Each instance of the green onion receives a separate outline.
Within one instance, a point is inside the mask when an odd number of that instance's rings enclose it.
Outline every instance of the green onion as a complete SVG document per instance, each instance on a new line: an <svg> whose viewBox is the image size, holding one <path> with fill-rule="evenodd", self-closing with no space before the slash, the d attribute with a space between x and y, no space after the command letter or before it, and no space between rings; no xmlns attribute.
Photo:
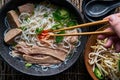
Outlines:
<svg viewBox="0 0 120 80"><path fill-rule="evenodd" d="M54 30L62 28L62 25L59 23L55 24L54 24L51 29Z"/></svg>
<svg viewBox="0 0 120 80"><path fill-rule="evenodd" d="M60 16L63 18L67 18L69 15L68 11L64 9L60 9L59 12L60 12Z"/></svg>
<svg viewBox="0 0 120 80"><path fill-rule="evenodd" d="M38 28L36 28L35 33L37 34L41 34L44 28L42 27Z"/></svg>
<svg viewBox="0 0 120 80"><path fill-rule="evenodd" d="M75 21L69 21L67 24L68 27L71 26L77 25L77 22Z"/></svg>
<svg viewBox="0 0 120 80"><path fill-rule="evenodd" d="M104 78L104 77L101 73L99 69L96 67L95 68L94 73L96 77L100 80L103 80Z"/></svg>
<svg viewBox="0 0 120 80"><path fill-rule="evenodd" d="M62 36L56 36L56 43L59 43L63 41L64 37ZM56 34L64 34L65 32L66 31L62 31L58 33Z"/></svg>
<svg viewBox="0 0 120 80"><path fill-rule="evenodd" d="M25 16L24 20L28 22L29 20L30 22L30 20L29 16Z"/></svg>
<svg viewBox="0 0 120 80"><path fill-rule="evenodd" d="M67 18L68 16L69 18L69 15L68 11L64 9L58 8L53 14L53 16L54 20L58 21L58 22Z"/></svg>
<svg viewBox="0 0 120 80"><path fill-rule="evenodd" d="M21 26L20 29L24 31L27 30L26 26Z"/></svg>
<svg viewBox="0 0 120 80"><path fill-rule="evenodd" d="M58 22L62 19L60 15L56 12L54 12L53 15L54 20L58 21Z"/></svg>
<svg viewBox="0 0 120 80"><path fill-rule="evenodd" d="M45 12L44 17L48 17L48 14L46 13Z"/></svg>
<svg viewBox="0 0 120 80"><path fill-rule="evenodd" d="M17 44L18 43L11 43L13 44L11 45L15 47Z"/></svg>
<svg viewBox="0 0 120 80"><path fill-rule="evenodd" d="M62 16L66 15L68 12L66 10L62 9L60 10L61 16Z"/></svg>
<svg viewBox="0 0 120 80"><path fill-rule="evenodd" d="M26 67L28 68L32 66L32 64L30 63L26 63L25 66Z"/></svg>

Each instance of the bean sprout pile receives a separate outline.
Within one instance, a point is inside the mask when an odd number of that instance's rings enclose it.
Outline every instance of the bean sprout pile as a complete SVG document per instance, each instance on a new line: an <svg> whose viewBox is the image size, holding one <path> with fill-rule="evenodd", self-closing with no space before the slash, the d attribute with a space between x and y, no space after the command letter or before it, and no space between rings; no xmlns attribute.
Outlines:
<svg viewBox="0 0 120 80"><path fill-rule="evenodd" d="M97 41L96 45L90 47L94 50L90 53L89 54L89 61L88 61L89 63L92 67L93 72L95 72L95 68L97 67L100 72L103 77L104 75L104 79L106 80L108 79L115 80L120 80L120 61L119 63L120 59L120 53L115 52L115 50L113 46L110 48L106 48L103 46L107 40L107 39L103 40L97 40ZM97 75L99 74L94 74Z"/></svg>

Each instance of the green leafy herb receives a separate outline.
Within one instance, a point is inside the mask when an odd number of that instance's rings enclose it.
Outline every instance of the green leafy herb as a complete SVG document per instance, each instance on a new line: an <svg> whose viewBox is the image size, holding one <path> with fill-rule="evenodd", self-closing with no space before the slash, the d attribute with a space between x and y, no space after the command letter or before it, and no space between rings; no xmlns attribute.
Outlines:
<svg viewBox="0 0 120 80"><path fill-rule="evenodd" d="M26 30L27 30L26 26L21 26L21 28L20 26L21 30L25 31Z"/></svg>
<svg viewBox="0 0 120 80"><path fill-rule="evenodd" d="M11 45L15 47L17 44L18 43L11 43L13 44Z"/></svg>
<svg viewBox="0 0 120 80"><path fill-rule="evenodd" d="M32 66L32 64L30 63L26 63L25 66L26 67L28 68Z"/></svg>
<svg viewBox="0 0 120 80"><path fill-rule="evenodd" d="M63 41L64 37L62 36L56 36L56 43L59 43ZM62 31L58 33L56 34L64 34L65 32L66 31Z"/></svg>
<svg viewBox="0 0 120 80"><path fill-rule="evenodd" d="M58 24L54 24L56 25L53 25L51 29L54 30L56 30L58 28L56 27L60 25Z"/></svg>
<svg viewBox="0 0 120 80"><path fill-rule="evenodd" d="M45 12L44 17L48 17L48 14L46 13Z"/></svg>
<svg viewBox="0 0 120 80"><path fill-rule="evenodd" d="M71 26L77 25L77 22L75 21L69 21L67 24L68 27Z"/></svg>
<svg viewBox="0 0 120 80"><path fill-rule="evenodd" d="M67 18L69 15L68 11L64 9L60 9L59 12L60 12L60 16L63 18Z"/></svg>
<svg viewBox="0 0 120 80"><path fill-rule="evenodd" d="M60 13L54 12L53 15L54 20L59 21L62 19L60 15L58 14Z"/></svg>
<svg viewBox="0 0 120 80"><path fill-rule="evenodd" d="M53 14L54 19L59 22L64 19L68 17L69 15L68 11L64 9L58 8Z"/></svg>
<svg viewBox="0 0 120 80"><path fill-rule="evenodd" d="M104 77L101 73L99 69L96 67L95 68L94 73L96 77L100 80L103 80L104 78Z"/></svg>
<svg viewBox="0 0 120 80"><path fill-rule="evenodd" d="M36 13L33 11L32 14L33 15Z"/></svg>
<svg viewBox="0 0 120 80"><path fill-rule="evenodd" d="M56 23L58 24L53 25L51 29L55 30L58 29L62 28L62 25L60 23Z"/></svg>
<svg viewBox="0 0 120 80"><path fill-rule="evenodd" d="M38 28L36 28L35 33L37 34L41 34L44 28L42 27Z"/></svg>
<svg viewBox="0 0 120 80"><path fill-rule="evenodd" d="M25 16L24 20L27 21L31 20L30 19L29 16Z"/></svg>

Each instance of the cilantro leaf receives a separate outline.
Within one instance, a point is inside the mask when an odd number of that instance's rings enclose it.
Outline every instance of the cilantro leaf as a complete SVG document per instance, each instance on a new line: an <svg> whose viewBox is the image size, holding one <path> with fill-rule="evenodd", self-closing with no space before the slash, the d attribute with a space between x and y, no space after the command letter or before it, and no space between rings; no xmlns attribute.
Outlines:
<svg viewBox="0 0 120 80"><path fill-rule="evenodd" d="M37 34L41 34L44 28L42 27L38 28L36 28L35 33Z"/></svg>
<svg viewBox="0 0 120 80"><path fill-rule="evenodd" d="M59 43L63 41L64 37L62 36L56 36L56 43ZM58 33L56 34L64 34L65 32L66 31L62 31Z"/></svg>

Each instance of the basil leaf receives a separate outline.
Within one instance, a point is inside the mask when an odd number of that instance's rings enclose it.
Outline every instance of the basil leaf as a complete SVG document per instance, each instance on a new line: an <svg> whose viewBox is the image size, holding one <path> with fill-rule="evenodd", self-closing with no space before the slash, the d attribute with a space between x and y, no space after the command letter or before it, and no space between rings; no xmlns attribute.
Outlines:
<svg viewBox="0 0 120 80"><path fill-rule="evenodd" d="M41 34L44 28L42 27L38 28L36 28L35 33L37 34Z"/></svg>
<svg viewBox="0 0 120 80"><path fill-rule="evenodd" d="M64 37L62 36L56 36L56 43L59 43L63 41ZM58 33L56 34L64 34L65 32L66 31L62 31Z"/></svg>

